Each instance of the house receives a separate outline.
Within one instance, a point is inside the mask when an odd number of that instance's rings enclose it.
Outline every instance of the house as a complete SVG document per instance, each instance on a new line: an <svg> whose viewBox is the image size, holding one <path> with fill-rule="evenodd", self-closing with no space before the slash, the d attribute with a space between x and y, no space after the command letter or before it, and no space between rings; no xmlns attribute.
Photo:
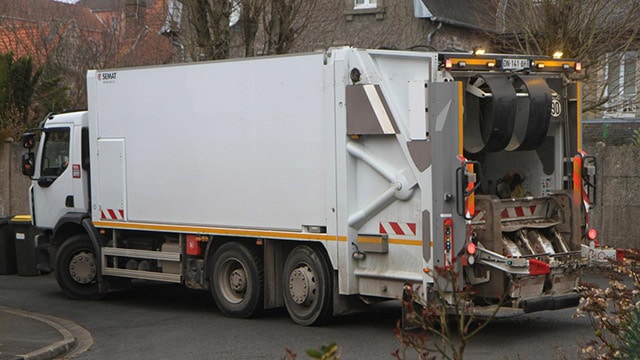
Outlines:
<svg viewBox="0 0 640 360"><path fill-rule="evenodd" d="M287 15L283 18L275 19L280 23L287 23L280 34L270 34L286 42L286 52L307 52L342 46L422 50L446 50L471 51L476 47L489 46L485 33L492 30L484 24L490 24L494 17L481 17L482 12L472 10L469 4L483 1L457 0L444 1L432 0L309 0L302 2L287 0L272 0L258 3L271 5L263 9L261 16L250 25L257 24L253 54L260 55L280 53L269 46L269 30L264 28L274 20L274 6L280 6ZM194 45L194 31L187 22L189 7L187 1L169 0L168 16L162 31L173 39L176 51L182 54L183 61L198 60L198 51L206 52ZM242 0L231 0L232 7L228 9L230 57L242 57L247 55L244 39L250 26L243 22Z"/></svg>
<svg viewBox="0 0 640 360"><path fill-rule="evenodd" d="M75 4L71 4L47 0L0 0L0 52L12 51L16 56L30 55L39 64L51 63L72 68L86 68L102 67L144 65L170 62L172 48L170 40L158 33L166 16L167 3L163 0L83 0Z"/></svg>
<svg viewBox="0 0 640 360"><path fill-rule="evenodd" d="M113 66L133 66L163 64L173 62L172 52L173 48L170 39L160 33L167 15L168 0L80 0L75 6L88 8L100 21L107 35L105 41L114 43L115 57Z"/></svg>
<svg viewBox="0 0 640 360"><path fill-rule="evenodd" d="M491 18L484 19L478 15L477 6L472 6L481 1L457 0L442 1L436 0L334 0L318 2L316 11L307 29L296 42L296 50L307 51L326 48L332 46L351 46L369 48L390 48L394 49L471 51L477 47L486 47L490 45L485 34L490 30L486 25Z"/></svg>
<svg viewBox="0 0 640 360"><path fill-rule="evenodd" d="M99 22L88 8L74 6L74 5L46 0L0 0L0 51L5 52L12 51L16 57L31 56L37 64L44 64L48 58L63 41L66 36L81 33L85 36L99 35L102 29Z"/></svg>

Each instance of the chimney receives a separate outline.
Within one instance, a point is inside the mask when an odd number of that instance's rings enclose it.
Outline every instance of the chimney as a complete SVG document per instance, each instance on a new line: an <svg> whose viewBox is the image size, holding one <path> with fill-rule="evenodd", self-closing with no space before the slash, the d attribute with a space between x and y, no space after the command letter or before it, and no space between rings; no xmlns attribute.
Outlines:
<svg viewBox="0 0 640 360"><path fill-rule="evenodd" d="M125 36L127 39L134 38L145 28L146 24L146 0L125 0Z"/></svg>

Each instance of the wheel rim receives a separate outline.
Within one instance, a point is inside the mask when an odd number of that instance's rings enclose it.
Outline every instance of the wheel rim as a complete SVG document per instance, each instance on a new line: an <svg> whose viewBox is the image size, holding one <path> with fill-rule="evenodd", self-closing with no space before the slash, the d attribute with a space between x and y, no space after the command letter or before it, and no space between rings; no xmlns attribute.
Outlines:
<svg viewBox="0 0 640 360"><path fill-rule="evenodd" d="M220 289L226 300L232 303L239 303L244 300L247 289L247 272L241 262L236 259L230 259L221 264L221 270L218 275L217 282L221 285Z"/></svg>
<svg viewBox="0 0 640 360"><path fill-rule="evenodd" d="M75 254L71 259L69 263L69 273L72 279L76 282L82 284L89 284L95 279L97 268L94 254L90 252L86 251L82 251Z"/></svg>
<svg viewBox="0 0 640 360"><path fill-rule="evenodd" d="M317 283L312 269L306 264L301 264L292 271L289 278L289 293L291 298L296 304L304 306L309 306L316 301L317 293Z"/></svg>

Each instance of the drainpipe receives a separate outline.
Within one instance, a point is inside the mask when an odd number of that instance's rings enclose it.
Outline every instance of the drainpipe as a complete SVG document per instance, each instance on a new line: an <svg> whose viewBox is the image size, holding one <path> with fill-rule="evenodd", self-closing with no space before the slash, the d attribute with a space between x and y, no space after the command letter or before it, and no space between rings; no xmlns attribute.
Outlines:
<svg viewBox="0 0 640 360"><path fill-rule="evenodd" d="M434 48L432 44L432 39L436 32L440 30L442 27L442 23L441 21L437 21L437 26L432 30L428 33L426 41L426 45L431 48ZM436 21L432 20L433 23L436 23Z"/></svg>

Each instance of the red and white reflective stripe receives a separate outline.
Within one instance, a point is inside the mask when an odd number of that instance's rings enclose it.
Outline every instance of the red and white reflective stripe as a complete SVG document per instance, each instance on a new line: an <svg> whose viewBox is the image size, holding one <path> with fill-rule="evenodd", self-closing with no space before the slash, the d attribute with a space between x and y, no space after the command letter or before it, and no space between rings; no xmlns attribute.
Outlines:
<svg viewBox="0 0 640 360"><path fill-rule="evenodd" d="M518 206L506 208L501 211L501 218L504 219L535 216L534 215L537 208L535 204L530 206ZM486 211L482 210L476 213L472 219L472 222L477 222L486 220L485 217L485 212Z"/></svg>
<svg viewBox="0 0 640 360"><path fill-rule="evenodd" d="M509 218L528 217L534 215L536 209L536 205L532 205L530 206L517 206L504 209L501 213L501 219Z"/></svg>
<svg viewBox="0 0 640 360"><path fill-rule="evenodd" d="M124 216L125 214L123 209L116 210L112 209L109 209L105 210L101 210L101 219L120 220L125 220Z"/></svg>
<svg viewBox="0 0 640 360"><path fill-rule="evenodd" d="M485 219L485 211L483 210L481 210L477 212L473 215L472 222L484 221Z"/></svg>
<svg viewBox="0 0 640 360"><path fill-rule="evenodd" d="M416 236L416 223L388 222L379 222L379 232L382 234L394 235L407 236Z"/></svg>

